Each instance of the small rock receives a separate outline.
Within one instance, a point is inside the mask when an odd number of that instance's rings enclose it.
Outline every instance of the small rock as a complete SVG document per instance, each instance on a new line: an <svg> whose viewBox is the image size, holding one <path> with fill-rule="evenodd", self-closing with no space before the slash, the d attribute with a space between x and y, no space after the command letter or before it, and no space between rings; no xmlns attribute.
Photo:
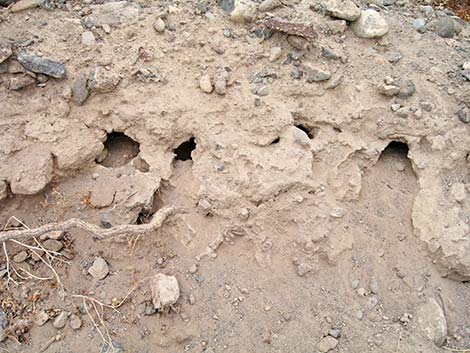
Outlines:
<svg viewBox="0 0 470 353"><path fill-rule="evenodd" d="M94 261L92 266L88 269L88 273L93 277L96 279L101 280L105 278L109 273L109 269L108 265L105 260L100 257L97 257Z"/></svg>
<svg viewBox="0 0 470 353"><path fill-rule="evenodd" d="M275 47L271 48L269 60L270 62L274 62L278 60L281 57L282 53L282 49L279 47Z"/></svg>
<svg viewBox="0 0 470 353"><path fill-rule="evenodd" d="M330 351L334 349L338 344L338 340L331 336L326 336L317 344L317 348L319 352L325 353Z"/></svg>
<svg viewBox="0 0 470 353"><path fill-rule="evenodd" d="M34 250L36 251L32 252L31 256L32 260L37 261L35 262L41 261L41 259L45 253L44 251L40 250Z"/></svg>
<svg viewBox="0 0 470 353"><path fill-rule="evenodd" d="M2 310L0 310L0 342L1 342L5 339L4 332L5 330L8 326L8 320L6 315L4 311Z"/></svg>
<svg viewBox="0 0 470 353"><path fill-rule="evenodd" d="M400 91L400 87L393 85L388 85L387 84L379 86L379 89L378 89L381 94L389 97L398 95Z"/></svg>
<svg viewBox="0 0 470 353"><path fill-rule="evenodd" d="M388 31L389 27L387 23L380 14L376 10L368 9L361 12L361 16L350 26L355 35L361 38L374 38L384 36Z"/></svg>
<svg viewBox="0 0 470 353"><path fill-rule="evenodd" d="M230 14L230 18L233 22L242 23L247 23L252 22L256 14L257 7L256 3L250 0L234 0L233 5L233 9Z"/></svg>
<svg viewBox="0 0 470 353"><path fill-rule="evenodd" d="M328 30L333 34L335 34L344 33L347 27L347 22L344 20L331 20L333 21L328 21L327 24Z"/></svg>
<svg viewBox="0 0 470 353"><path fill-rule="evenodd" d="M48 314L44 311L38 311L40 312L36 312L33 319L34 324L38 326L43 326L49 319L49 318Z"/></svg>
<svg viewBox="0 0 470 353"><path fill-rule="evenodd" d="M382 6L393 6L395 4L395 0L383 0L382 4L384 5Z"/></svg>
<svg viewBox="0 0 470 353"><path fill-rule="evenodd" d="M112 228L112 224L107 213L103 213L100 218L100 222L103 228L107 229Z"/></svg>
<svg viewBox="0 0 470 353"><path fill-rule="evenodd" d="M34 78L29 75L25 74L19 74L21 75L16 75L9 80L8 87L11 90L19 90L29 86L35 83L36 81Z"/></svg>
<svg viewBox="0 0 470 353"><path fill-rule="evenodd" d="M214 88L216 93L220 95L225 95L227 92L227 88L226 90L227 84L227 78L224 72L220 74L217 74L214 79Z"/></svg>
<svg viewBox="0 0 470 353"><path fill-rule="evenodd" d="M294 142L295 142L303 146L309 146L310 144L310 139L307 133L304 131L294 126L293 128L292 126L292 134Z"/></svg>
<svg viewBox="0 0 470 353"><path fill-rule="evenodd" d="M327 59L336 60L339 58L337 54L331 50L325 47L322 47L321 52L321 56Z"/></svg>
<svg viewBox="0 0 470 353"><path fill-rule="evenodd" d="M123 24L131 24L137 22L141 11L141 6L135 3L126 1L114 1L102 4L90 6L93 12L84 19L84 23L87 28L98 27L102 27L103 25L116 26Z"/></svg>
<svg viewBox="0 0 470 353"><path fill-rule="evenodd" d="M60 241L52 239L48 239L43 243L43 247L47 250L54 252L58 252L63 248L63 244Z"/></svg>
<svg viewBox="0 0 470 353"><path fill-rule="evenodd" d="M361 287L356 290L356 291L359 296L363 297L367 295L367 291L363 288Z"/></svg>
<svg viewBox="0 0 470 353"><path fill-rule="evenodd" d="M358 19L361 14L360 10L354 2L350 0L327 0L324 5L326 12L329 16L341 19L348 21L354 21Z"/></svg>
<svg viewBox="0 0 470 353"><path fill-rule="evenodd" d="M266 86L263 86L256 90L256 94L259 96L267 96L269 93L269 87L265 85Z"/></svg>
<svg viewBox="0 0 470 353"><path fill-rule="evenodd" d="M66 232L59 230L57 231L53 231L46 234L46 239L61 240Z"/></svg>
<svg viewBox="0 0 470 353"><path fill-rule="evenodd" d="M363 312L364 311L359 310L357 311L356 312L356 317L358 320L362 320L364 315Z"/></svg>
<svg viewBox="0 0 470 353"><path fill-rule="evenodd" d="M159 33L163 33L165 31L166 25L164 21L160 17L158 18L157 18L153 25L154 29Z"/></svg>
<svg viewBox="0 0 470 353"><path fill-rule="evenodd" d="M14 256L13 257L13 261L17 263L20 263L24 261L28 258L28 254L25 250L22 251L18 253Z"/></svg>
<svg viewBox="0 0 470 353"><path fill-rule="evenodd" d="M329 71L316 67L305 66L307 75L307 81L308 83L325 81L329 79L331 77L331 73Z"/></svg>
<svg viewBox="0 0 470 353"><path fill-rule="evenodd" d="M437 20L434 25L434 32L438 34L440 36L444 38L450 38L454 36L456 32L456 29L455 22L452 18L448 17L442 17Z"/></svg>
<svg viewBox="0 0 470 353"><path fill-rule="evenodd" d="M106 70L103 66L97 66L92 73L88 82L88 87L92 90L102 93L108 93L113 91L119 83L121 79L119 75L114 72L110 70Z"/></svg>
<svg viewBox="0 0 470 353"><path fill-rule="evenodd" d="M299 277L303 277L307 274L313 271L313 267L308 264L304 263L298 263L297 266L297 274Z"/></svg>
<svg viewBox="0 0 470 353"><path fill-rule="evenodd" d="M418 309L417 317L419 326L428 339L432 341L435 345L439 346L443 345L446 339L447 335L447 325L446 318L443 311L441 307L438 303L434 298L430 298L427 302Z"/></svg>
<svg viewBox="0 0 470 353"><path fill-rule="evenodd" d="M64 65L60 62L45 58L40 57L33 54L27 53L22 51L18 54L17 59L21 64L25 68L30 71L37 73L41 73L55 78L63 78L66 74L66 70Z"/></svg>
<svg viewBox="0 0 470 353"><path fill-rule="evenodd" d="M8 194L8 186L5 180L0 180L0 201L1 201L7 198Z"/></svg>
<svg viewBox="0 0 470 353"><path fill-rule="evenodd" d="M329 331L328 335L332 337L337 339L338 338L341 336L341 329L339 328L333 328Z"/></svg>
<svg viewBox="0 0 470 353"><path fill-rule="evenodd" d="M206 93L210 93L213 91L213 87L210 76L207 74L206 74L200 77L199 84L201 90Z"/></svg>
<svg viewBox="0 0 470 353"><path fill-rule="evenodd" d="M65 327L69 314L68 312L64 311L63 311L54 319L53 324L53 326L57 329L61 329L64 327Z"/></svg>
<svg viewBox="0 0 470 353"><path fill-rule="evenodd" d="M393 64L397 63L402 58L402 54L399 52L387 52L385 55L386 60Z"/></svg>
<svg viewBox="0 0 470 353"><path fill-rule="evenodd" d="M82 322L79 316L74 314L72 314L70 318L69 323L70 327L74 330L78 330L81 328Z"/></svg>
<svg viewBox="0 0 470 353"><path fill-rule="evenodd" d="M83 105L84 101L85 102L89 95L89 91L87 85L88 81L88 77L84 72L80 72L74 81L71 88L72 90L72 99L75 104L79 106Z"/></svg>
<svg viewBox="0 0 470 353"><path fill-rule="evenodd" d="M179 297L180 293L179 287L177 279L173 276L169 276L162 274L158 274L152 278L151 282L152 302L156 310L159 310L176 303Z"/></svg>
<svg viewBox="0 0 470 353"><path fill-rule="evenodd" d="M197 272L198 268L196 264L192 264L189 269L190 270L188 270L190 274L195 274Z"/></svg>
<svg viewBox="0 0 470 353"><path fill-rule="evenodd" d="M379 290L379 285L377 279L374 277L373 276L370 280L369 285L369 290L374 294L378 294Z"/></svg>
<svg viewBox="0 0 470 353"><path fill-rule="evenodd" d="M405 80L400 86L400 93L399 91L398 97L404 99L410 97L416 92L416 88L414 84L411 80Z"/></svg>
<svg viewBox="0 0 470 353"><path fill-rule="evenodd" d="M29 9L41 6L42 0L19 0L21 1L17 1L10 9L13 13L18 12Z"/></svg>
<svg viewBox="0 0 470 353"><path fill-rule="evenodd" d="M462 122L466 124L470 123L470 117L465 107L461 107L457 112L458 117Z"/></svg>
<svg viewBox="0 0 470 353"><path fill-rule="evenodd" d="M86 31L82 33L81 39L82 45L89 46L93 46L96 42L95 36L94 36L93 32L89 31Z"/></svg>
<svg viewBox="0 0 470 353"><path fill-rule="evenodd" d="M288 43L294 48L300 50L305 51L308 47L308 40L302 37L294 35L289 35L287 38Z"/></svg>
<svg viewBox="0 0 470 353"><path fill-rule="evenodd" d="M378 299L375 297L369 297L367 301L368 308L371 310L372 309L378 304Z"/></svg>
<svg viewBox="0 0 470 353"><path fill-rule="evenodd" d="M281 4L280 0L263 0L259 6L258 10L261 12L267 12L272 10L280 6Z"/></svg>
<svg viewBox="0 0 470 353"><path fill-rule="evenodd" d="M335 74L327 83L324 87L327 90L331 89L335 89L337 87L343 82L344 76L345 75L339 74Z"/></svg>
<svg viewBox="0 0 470 353"><path fill-rule="evenodd" d="M4 40L0 40L0 64L2 63L9 58L12 54L11 44L8 41Z"/></svg>
<svg viewBox="0 0 470 353"><path fill-rule="evenodd" d="M425 20L421 18L418 18L413 21L413 25L414 29L420 33L425 33L427 29Z"/></svg>
<svg viewBox="0 0 470 353"><path fill-rule="evenodd" d="M105 33L109 34L111 33L111 29L110 25L106 24L103 24L102 27Z"/></svg>
<svg viewBox="0 0 470 353"><path fill-rule="evenodd" d="M426 5L422 5L424 6L420 6L420 11L427 15L432 15L434 12L434 10L432 6Z"/></svg>

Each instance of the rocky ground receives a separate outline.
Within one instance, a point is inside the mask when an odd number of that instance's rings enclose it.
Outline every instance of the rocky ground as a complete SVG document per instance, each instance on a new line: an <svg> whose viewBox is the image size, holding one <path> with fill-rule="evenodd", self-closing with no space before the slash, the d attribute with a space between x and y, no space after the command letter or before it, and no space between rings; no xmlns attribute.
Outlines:
<svg viewBox="0 0 470 353"><path fill-rule="evenodd" d="M0 238L3 242L0 260L0 350L8 352L390 352L466 352L470 347L470 226L468 193L470 189L470 28L466 22L468 3L397 0L294 0L108 1L0 0ZM25 230L77 218L99 227L57 228L33 236Z"/></svg>

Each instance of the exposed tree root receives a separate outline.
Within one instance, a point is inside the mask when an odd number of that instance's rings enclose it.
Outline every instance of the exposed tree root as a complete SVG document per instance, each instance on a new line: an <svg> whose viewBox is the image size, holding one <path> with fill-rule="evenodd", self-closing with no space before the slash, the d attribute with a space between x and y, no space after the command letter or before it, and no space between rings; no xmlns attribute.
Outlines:
<svg viewBox="0 0 470 353"><path fill-rule="evenodd" d="M149 223L137 225L119 225L108 229L104 229L82 220L82 219L73 218L63 222L53 223L46 224L37 228L0 231L0 242L4 242L13 239L38 237L42 235L55 231L67 231L74 228L79 228L92 233L95 239L102 239L119 236L142 235L153 231L161 227L165 220L176 212L176 208L169 206L171 207L165 207L156 212Z"/></svg>

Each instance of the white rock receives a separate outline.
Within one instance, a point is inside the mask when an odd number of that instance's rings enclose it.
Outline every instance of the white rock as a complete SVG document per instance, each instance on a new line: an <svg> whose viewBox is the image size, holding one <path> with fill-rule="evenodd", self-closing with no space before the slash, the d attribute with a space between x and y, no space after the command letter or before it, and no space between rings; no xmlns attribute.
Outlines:
<svg viewBox="0 0 470 353"><path fill-rule="evenodd" d="M262 12L267 12L272 10L280 6L281 4L282 3L278 0L264 0L259 6L259 11Z"/></svg>
<svg viewBox="0 0 470 353"><path fill-rule="evenodd" d="M350 0L327 0L325 4L326 13L332 17L333 17L349 21L354 21L359 18L361 14L360 10L354 2Z"/></svg>
<svg viewBox="0 0 470 353"><path fill-rule="evenodd" d="M90 31L86 31L82 33L82 36L81 41L83 45L88 46L93 46L96 42L93 32Z"/></svg>
<svg viewBox="0 0 470 353"><path fill-rule="evenodd" d="M282 54L282 49L279 47L272 47L270 53L269 61L272 62L274 62L280 58Z"/></svg>
<svg viewBox="0 0 470 353"><path fill-rule="evenodd" d="M294 142L295 142L303 146L309 146L310 144L310 139L307 133L300 129L294 126L294 127L290 128L292 129L292 134Z"/></svg>
<svg viewBox="0 0 470 353"><path fill-rule="evenodd" d="M361 38L371 38L380 37L384 35L388 32L389 28L388 24L382 16L376 11L371 9L366 10L361 12L361 16L350 26L355 35Z"/></svg>
<svg viewBox="0 0 470 353"><path fill-rule="evenodd" d="M164 21L160 17L158 18L157 18L153 25L154 29L158 32L161 33L165 31L166 25Z"/></svg>
<svg viewBox="0 0 470 353"><path fill-rule="evenodd" d="M427 303L426 303L418 309L417 317L419 326L427 338L432 341L438 346L442 346L446 340L447 332L447 325L446 318L443 311L441 307L438 303L434 298L430 298Z"/></svg>
<svg viewBox="0 0 470 353"><path fill-rule="evenodd" d="M53 323L53 326L58 329L63 329L61 328L65 327L69 314L68 312L64 311L62 311L55 319Z"/></svg>
<svg viewBox="0 0 470 353"><path fill-rule="evenodd" d="M201 90L206 93L210 93L213 91L213 87L210 76L207 74L206 74L200 77L199 84Z"/></svg>
<svg viewBox="0 0 470 353"><path fill-rule="evenodd" d="M234 22L243 23L247 23L252 22L256 14L257 8L257 4L250 0L235 0L233 10L230 15L230 19Z"/></svg>
<svg viewBox="0 0 470 353"><path fill-rule="evenodd" d="M100 257L97 257L94 262L92 266L88 269L89 274L96 279L101 280L105 278L108 274L109 273L109 269L108 265L105 260Z"/></svg>
<svg viewBox="0 0 470 353"><path fill-rule="evenodd" d="M179 285L177 279L173 276L169 276L162 274L158 274L154 276L150 283L152 296L152 301L155 309L159 310L174 304L176 303L180 295Z"/></svg>

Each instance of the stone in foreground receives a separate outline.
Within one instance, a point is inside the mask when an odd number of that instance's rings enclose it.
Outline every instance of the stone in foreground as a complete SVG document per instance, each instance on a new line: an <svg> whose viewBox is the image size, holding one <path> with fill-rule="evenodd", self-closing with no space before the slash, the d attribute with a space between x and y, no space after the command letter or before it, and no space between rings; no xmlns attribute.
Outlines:
<svg viewBox="0 0 470 353"><path fill-rule="evenodd" d="M18 54L17 58L24 68L28 70L36 73L40 73L56 78L63 78L66 74L66 70L64 65L60 62L45 58L40 57L34 54L31 54L23 51Z"/></svg>
<svg viewBox="0 0 470 353"><path fill-rule="evenodd" d="M381 37L385 35L388 31L389 27L387 23L383 17L376 11L371 9L367 9L369 10L362 11L361 15L358 20L351 25L351 28L355 35L361 38L367 38L365 39Z"/></svg>
<svg viewBox="0 0 470 353"><path fill-rule="evenodd" d="M180 294L179 287L177 279L173 276L169 276L162 274L158 274L151 280L150 287L151 285L152 301L155 309L159 310L174 304L176 303L178 299Z"/></svg>

